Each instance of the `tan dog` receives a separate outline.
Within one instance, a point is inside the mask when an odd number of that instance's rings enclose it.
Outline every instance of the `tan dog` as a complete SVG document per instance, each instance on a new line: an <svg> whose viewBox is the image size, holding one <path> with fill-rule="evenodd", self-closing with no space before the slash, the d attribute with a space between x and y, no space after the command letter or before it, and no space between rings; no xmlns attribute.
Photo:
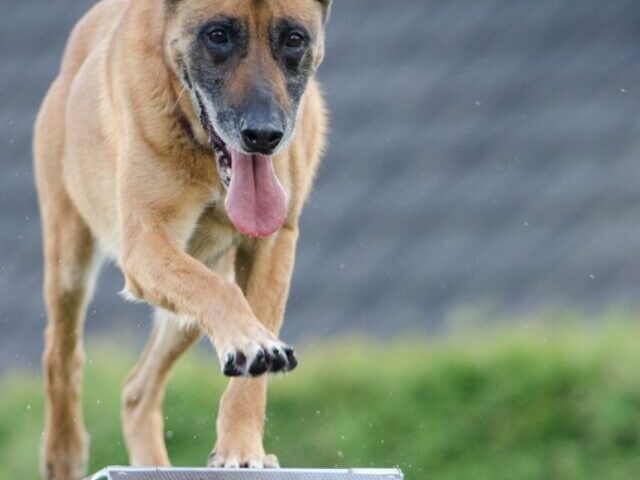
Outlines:
<svg viewBox="0 0 640 480"><path fill-rule="evenodd" d="M157 306L154 332L138 364L125 383L123 398L123 429L132 465L169 465L163 438L162 398L167 375L174 361L204 332L213 342L226 375L234 376L222 398L217 423L217 442L208 464L227 467L276 467L277 459L264 453L262 439L267 383L264 373L291 370L297 363L292 349L277 339L285 307L298 235L298 220L318 164L325 136L325 108L313 75L323 56L324 30L331 0L102 0L78 24L71 35L59 74L45 99L35 126L35 163L44 237L46 305L49 319L43 364L47 401L43 456L44 475L51 480L77 480L86 473L88 442L81 411L82 325L95 274L103 256L115 259L125 275L125 295Z"/></svg>

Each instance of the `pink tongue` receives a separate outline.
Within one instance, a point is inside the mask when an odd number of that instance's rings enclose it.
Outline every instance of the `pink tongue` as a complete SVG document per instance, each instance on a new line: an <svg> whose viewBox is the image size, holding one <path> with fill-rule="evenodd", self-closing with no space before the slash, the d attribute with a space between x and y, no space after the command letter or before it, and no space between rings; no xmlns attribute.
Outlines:
<svg viewBox="0 0 640 480"><path fill-rule="evenodd" d="M275 174L271 158L263 155L249 155L231 150L232 170L231 181L225 203L227 213L231 221L238 231L250 237L265 237L271 235L281 227L284 222L286 213L286 200L285 193Z"/></svg>

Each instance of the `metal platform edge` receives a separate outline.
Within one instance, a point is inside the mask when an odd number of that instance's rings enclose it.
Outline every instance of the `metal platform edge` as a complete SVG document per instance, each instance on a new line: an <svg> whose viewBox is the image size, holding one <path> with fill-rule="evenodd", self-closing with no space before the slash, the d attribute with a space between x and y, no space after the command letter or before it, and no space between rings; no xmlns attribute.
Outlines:
<svg viewBox="0 0 640 480"><path fill-rule="evenodd" d="M359 468L337 469L229 469L166 467L139 467L112 466L104 468L85 480L124 480L126 473L159 474L159 478L164 473L171 475L176 473L187 474L216 474L236 480L245 479L250 480L254 473L261 478L268 476L274 478L281 475L286 478L291 478L291 474L297 477L309 475L317 478L324 475L333 477L343 476L346 480L352 476L360 478L369 476L376 479L393 480L403 480L404 476L400 468Z"/></svg>

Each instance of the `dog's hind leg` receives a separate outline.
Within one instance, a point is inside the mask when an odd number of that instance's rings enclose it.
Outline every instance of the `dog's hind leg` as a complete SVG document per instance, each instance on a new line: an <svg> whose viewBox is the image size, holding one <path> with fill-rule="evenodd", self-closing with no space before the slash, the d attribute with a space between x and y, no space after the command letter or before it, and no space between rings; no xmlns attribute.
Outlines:
<svg viewBox="0 0 640 480"><path fill-rule="evenodd" d="M170 370L175 362L199 337L200 331L194 324L181 325L179 319L168 311L157 309L152 334L138 363L125 382L122 400L122 415L123 431L132 466L170 466L164 440L162 405L165 386Z"/></svg>
<svg viewBox="0 0 640 480"><path fill-rule="evenodd" d="M88 438L82 417L81 394L83 356L82 335L86 306L93 283L93 269L96 255L94 241L90 232L68 199L59 197L57 201L65 205L58 205L56 212L50 211L43 220L45 244L45 294L48 323L45 333L45 348L43 358L43 371L46 393L46 409L45 432L43 440L42 467L46 478L54 480L78 480L86 474L88 454Z"/></svg>
<svg viewBox="0 0 640 480"><path fill-rule="evenodd" d="M48 322L45 333L45 348L43 356L43 373L46 395L44 436L42 441L41 468L45 477L51 480L77 480L85 476L87 464L89 443L82 416L81 391L83 355L82 334L86 304L89 299L98 262L95 242L90 231L67 194L62 177L64 148L64 123L59 119L64 107L65 85L58 79L47 95L36 124L34 142L35 169L42 222L44 251L44 291Z"/></svg>

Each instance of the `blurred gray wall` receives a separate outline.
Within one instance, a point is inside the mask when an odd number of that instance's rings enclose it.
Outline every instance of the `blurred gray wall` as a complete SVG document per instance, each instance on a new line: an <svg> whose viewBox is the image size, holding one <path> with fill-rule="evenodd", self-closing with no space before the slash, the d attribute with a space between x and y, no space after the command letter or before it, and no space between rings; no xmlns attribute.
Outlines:
<svg viewBox="0 0 640 480"><path fill-rule="evenodd" d="M382 335L408 330L435 330L447 314L462 305L491 304L496 312L518 312L550 305L602 308L614 304L638 304L640 279L640 3L636 0L413 0L337 0L328 33L328 55L320 73L333 114L330 147L302 223L302 236L284 336L289 339L357 330ZM0 270L0 364L5 367L37 364L43 325L40 236L30 156L31 127L37 107L55 73L69 29L93 2L86 0L5 0L0 8ZM103 274L88 320L89 331L116 332L125 340L144 337L149 324L147 308L125 304L116 294L123 283L113 267Z"/></svg>

